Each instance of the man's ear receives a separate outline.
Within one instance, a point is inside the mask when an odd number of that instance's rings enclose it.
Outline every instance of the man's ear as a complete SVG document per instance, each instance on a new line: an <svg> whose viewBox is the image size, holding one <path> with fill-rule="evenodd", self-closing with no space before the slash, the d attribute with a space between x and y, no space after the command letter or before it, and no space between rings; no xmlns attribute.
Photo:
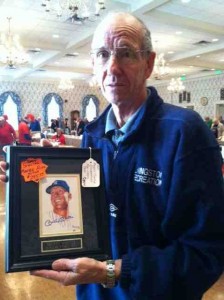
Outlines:
<svg viewBox="0 0 224 300"><path fill-rule="evenodd" d="M68 199L71 200L72 196L72 194L70 193L68 193Z"/></svg>
<svg viewBox="0 0 224 300"><path fill-rule="evenodd" d="M152 51L152 53L151 51L147 59L147 63L146 74L146 79L150 77L153 70L155 58L156 57L156 53Z"/></svg>

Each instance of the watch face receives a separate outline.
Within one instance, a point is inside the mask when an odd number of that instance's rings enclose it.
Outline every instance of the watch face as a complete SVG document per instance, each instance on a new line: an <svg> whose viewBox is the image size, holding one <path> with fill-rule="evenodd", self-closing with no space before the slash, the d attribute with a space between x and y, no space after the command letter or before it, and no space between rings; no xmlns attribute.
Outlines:
<svg viewBox="0 0 224 300"><path fill-rule="evenodd" d="M205 106L206 105L208 104L208 98L206 97L202 97L200 100L201 105Z"/></svg>

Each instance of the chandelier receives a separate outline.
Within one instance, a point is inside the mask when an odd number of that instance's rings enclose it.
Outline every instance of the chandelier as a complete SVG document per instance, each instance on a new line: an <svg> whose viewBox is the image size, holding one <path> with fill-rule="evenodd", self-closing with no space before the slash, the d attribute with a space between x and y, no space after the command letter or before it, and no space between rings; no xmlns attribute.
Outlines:
<svg viewBox="0 0 224 300"><path fill-rule="evenodd" d="M167 86L168 91L172 92L173 93L178 93L183 91L184 89L185 91L185 86L183 85L183 81L182 83L180 76L179 78L172 78L170 82L168 88Z"/></svg>
<svg viewBox="0 0 224 300"><path fill-rule="evenodd" d="M59 89L64 90L69 90L74 88L74 86L71 80L72 79L66 78L62 78L60 81L59 85L58 86Z"/></svg>
<svg viewBox="0 0 224 300"><path fill-rule="evenodd" d="M91 21L95 21L100 15L100 11L104 10L105 8L105 1L103 0L42 0L42 2L41 6L45 8L45 12L52 14L53 14L59 18L62 18L72 23L77 23L79 24L87 20Z"/></svg>
<svg viewBox="0 0 224 300"><path fill-rule="evenodd" d="M14 35L11 33L11 29L10 25L11 21L11 17L8 17L8 33L6 34L2 33L1 37L0 52L0 61L5 64L6 64L11 68L15 67L17 65L23 64L29 61L29 57L25 51L20 43L18 35Z"/></svg>
<svg viewBox="0 0 224 300"><path fill-rule="evenodd" d="M169 69L166 65L166 62L164 58L164 53L160 53L162 54L156 55L156 56L154 64L153 74L155 78L156 79L160 79L165 76L169 74Z"/></svg>

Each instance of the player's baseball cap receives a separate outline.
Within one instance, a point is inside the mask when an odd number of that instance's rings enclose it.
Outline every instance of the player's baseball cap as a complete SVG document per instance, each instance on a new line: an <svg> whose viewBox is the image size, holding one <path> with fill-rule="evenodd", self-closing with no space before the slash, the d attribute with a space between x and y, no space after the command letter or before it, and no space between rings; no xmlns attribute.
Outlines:
<svg viewBox="0 0 224 300"><path fill-rule="evenodd" d="M51 193L51 189L56 186L63 187L61 188L65 189L65 191L70 192L70 189L66 181L62 180L56 180L48 187L47 187L46 191L49 195Z"/></svg>

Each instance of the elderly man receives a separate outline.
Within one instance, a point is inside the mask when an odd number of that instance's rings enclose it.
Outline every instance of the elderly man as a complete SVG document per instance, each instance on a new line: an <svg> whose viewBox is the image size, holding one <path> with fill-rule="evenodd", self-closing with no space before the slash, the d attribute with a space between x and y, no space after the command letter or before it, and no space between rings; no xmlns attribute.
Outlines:
<svg viewBox="0 0 224 300"><path fill-rule="evenodd" d="M150 33L143 23L131 15L124 13L117 13L107 17L97 28L92 43L92 56L94 71L103 93L110 105L98 119L86 126L83 138L83 147L94 147L101 148L103 153L106 194L110 216L110 233L112 253L112 260L101 262L90 258L64 259L55 261L52 266L53 270L32 271L33 274L58 281L65 285L77 284L77 300L196 300L201 299L202 295L218 278L223 271L224 249L224 195L220 151L214 137L197 113L164 103L153 87L146 88L145 84L153 69L155 54L152 50Z"/></svg>

